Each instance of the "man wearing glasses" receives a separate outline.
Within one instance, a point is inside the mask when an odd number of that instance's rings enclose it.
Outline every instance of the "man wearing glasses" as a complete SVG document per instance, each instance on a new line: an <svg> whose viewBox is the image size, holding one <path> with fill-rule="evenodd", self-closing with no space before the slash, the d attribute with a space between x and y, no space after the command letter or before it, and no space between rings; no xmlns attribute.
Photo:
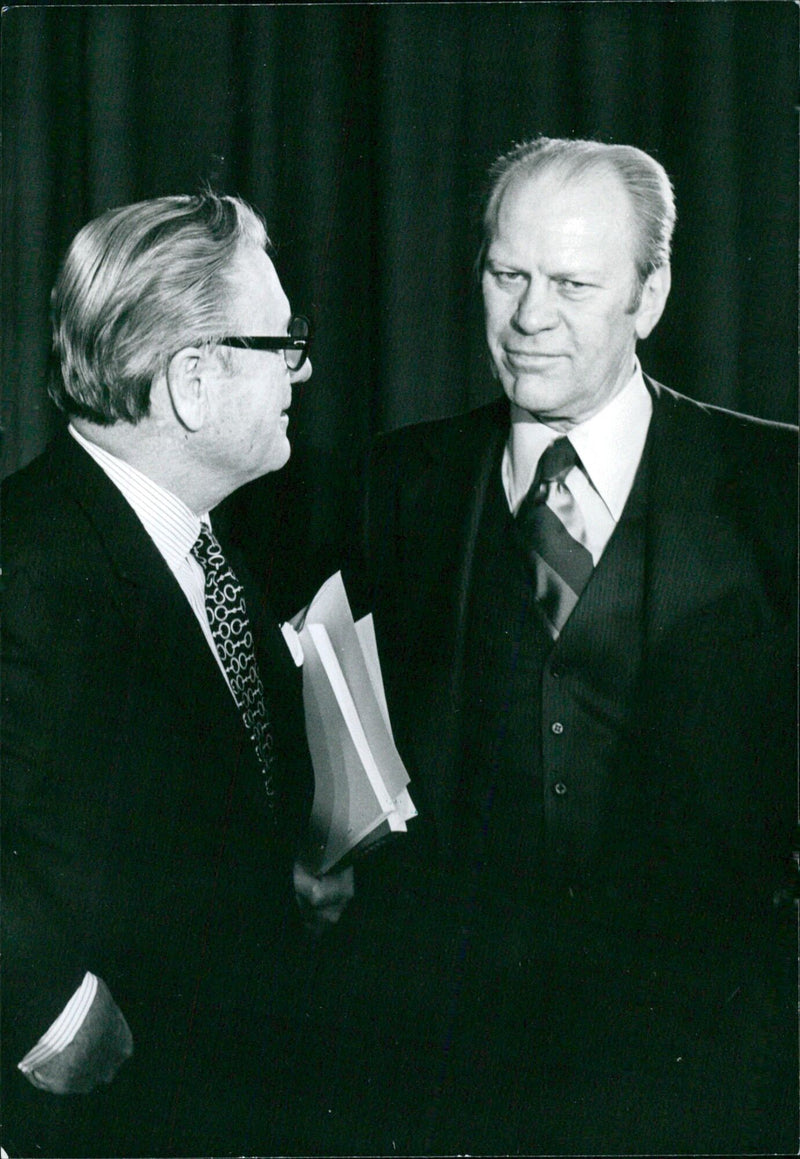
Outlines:
<svg viewBox="0 0 800 1159"><path fill-rule="evenodd" d="M210 512L238 487L286 464L292 387L309 379L309 323L292 312L270 258L264 224L240 199L205 194L197 197L165 197L109 211L80 231L65 258L52 297L54 347L61 366L51 394L70 423L45 454L7 481L4 490L4 808L3 1145L11 1155L253 1154L288 1148L277 1127L290 1080L292 953L302 943L300 913L291 892L293 857L306 817L312 787L297 674L273 619L230 545L218 542ZM336 919L350 892L350 877L316 880L300 873L301 904L320 925Z"/></svg>

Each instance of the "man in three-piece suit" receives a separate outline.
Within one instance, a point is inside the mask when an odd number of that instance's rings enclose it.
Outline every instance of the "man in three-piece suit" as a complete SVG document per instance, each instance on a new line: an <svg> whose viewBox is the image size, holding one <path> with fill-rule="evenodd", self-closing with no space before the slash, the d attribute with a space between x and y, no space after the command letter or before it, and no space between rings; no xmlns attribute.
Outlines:
<svg viewBox="0 0 800 1159"><path fill-rule="evenodd" d="M408 768L419 816L412 831L358 880L370 936L352 934L341 975L377 997L363 1031L364 1056L374 1058L373 1120L349 1119L344 1091L340 1121L366 1150L527 1154L797 1151L796 923L791 897L796 803L795 632L796 430L694 403L644 377L635 349L659 321L669 293L674 194L662 166L635 148L540 138L499 159L486 208L481 274L489 352L505 398L468 414L398 430L379 439L370 468L367 543L375 620L395 738Z"/></svg>
<svg viewBox="0 0 800 1159"><path fill-rule="evenodd" d="M54 343L62 371L52 393L70 424L45 453L4 484L3 857L3 1144L10 1155L203 1155L286 1150L290 1147L295 997L303 986L301 915L292 891L292 863L308 811L311 777L296 670L258 587L248 578L232 541L221 545L208 513L237 487L286 463L292 386L309 378L307 321L292 315L268 252L264 224L243 201L212 195L160 198L110 211L82 229L68 252L53 294ZM347 875L318 882L296 866L298 900L322 922L335 919L350 890Z"/></svg>

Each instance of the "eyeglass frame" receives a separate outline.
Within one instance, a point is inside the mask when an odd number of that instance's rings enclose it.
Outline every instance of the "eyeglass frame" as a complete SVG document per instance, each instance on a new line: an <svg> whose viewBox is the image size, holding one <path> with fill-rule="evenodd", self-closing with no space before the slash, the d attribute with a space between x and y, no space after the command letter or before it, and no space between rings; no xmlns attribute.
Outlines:
<svg viewBox="0 0 800 1159"><path fill-rule="evenodd" d="M297 322L302 322L307 330L304 336L292 336L290 332L283 336L226 336L216 340L214 344L243 349L251 349L264 351L283 352L288 369L294 373L300 370L307 360L312 337L311 321L305 316L300 314L291 316L288 326L289 331ZM300 351L299 361L293 367L286 356L288 350Z"/></svg>

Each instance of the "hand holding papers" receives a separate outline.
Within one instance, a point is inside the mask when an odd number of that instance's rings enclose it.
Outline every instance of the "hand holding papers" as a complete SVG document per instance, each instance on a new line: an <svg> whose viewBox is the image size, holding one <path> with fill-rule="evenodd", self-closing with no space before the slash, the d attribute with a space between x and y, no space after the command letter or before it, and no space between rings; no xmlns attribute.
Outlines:
<svg viewBox="0 0 800 1159"><path fill-rule="evenodd" d="M372 616L354 623L340 572L325 582L310 604L281 629L297 663L302 665L306 731L315 774L315 791L306 861L311 870L324 875L347 855L363 849L389 833L406 831L406 822L417 814L407 790L409 778L394 744L381 676Z"/></svg>

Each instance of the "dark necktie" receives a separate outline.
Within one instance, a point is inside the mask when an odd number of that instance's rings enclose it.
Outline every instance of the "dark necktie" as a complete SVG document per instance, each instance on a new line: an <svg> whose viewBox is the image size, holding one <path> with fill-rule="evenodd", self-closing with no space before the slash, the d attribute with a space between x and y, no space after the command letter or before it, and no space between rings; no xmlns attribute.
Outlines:
<svg viewBox="0 0 800 1159"><path fill-rule="evenodd" d="M579 461L573 446L566 437L561 437L546 449L539 462L533 482L518 511L514 523L514 532L536 584L536 598L553 638L557 639L593 572L593 561L589 550L578 540L583 526L583 519L572 495L564 481L567 474Z"/></svg>
<svg viewBox="0 0 800 1159"><path fill-rule="evenodd" d="M199 535L191 550L203 568L205 576L205 607L214 642L226 673L231 690L253 744L263 773L267 795L270 799L274 793L270 772L273 756L273 740L262 682L255 657L253 637L241 584L227 562L216 538L206 525L202 524Z"/></svg>

